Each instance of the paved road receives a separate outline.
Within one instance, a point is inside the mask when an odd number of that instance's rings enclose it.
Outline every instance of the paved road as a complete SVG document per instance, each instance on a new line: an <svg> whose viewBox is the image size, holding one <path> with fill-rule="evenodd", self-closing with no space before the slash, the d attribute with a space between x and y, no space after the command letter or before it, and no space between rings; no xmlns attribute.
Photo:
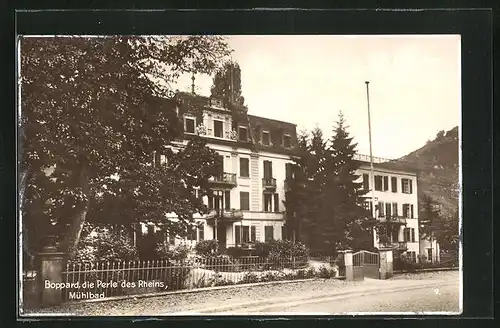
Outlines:
<svg viewBox="0 0 500 328"><path fill-rule="evenodd" d="M459 290L456 284L449 284L436 287L428 287L403 291L391 292L380 291L371 295L345 297L341 298L333 298L325 300L313 300L305 302L307 304L294 305L290 306L286 305L270 306L265 309L261 309L257 312L253 312L252 309L247 309L242 312L252 314L271 313L298 312L302 313L306 312L312 314L341 314L365 312L450 312L459 313Z"/></svg>

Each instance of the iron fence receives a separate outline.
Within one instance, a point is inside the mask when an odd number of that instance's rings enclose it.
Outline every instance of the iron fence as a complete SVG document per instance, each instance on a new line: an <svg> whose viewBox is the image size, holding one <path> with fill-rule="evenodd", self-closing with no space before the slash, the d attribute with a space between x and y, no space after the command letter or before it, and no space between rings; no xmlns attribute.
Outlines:
<svg viewBox="0 0 500 328"><path fill-rule="evenodd" d="M316 277L331 278L341 278L345 277L339 268L330 257L314 257L314 261L306 257L288 258L264 258L252 256L237 258L233 258L225 257L197 257L184 261L159 260L155 261L121 261L99 262L68 262L63 275L63 300L68 301L119 296L155 293L187 289L272 281L303 279Z"/></svg>

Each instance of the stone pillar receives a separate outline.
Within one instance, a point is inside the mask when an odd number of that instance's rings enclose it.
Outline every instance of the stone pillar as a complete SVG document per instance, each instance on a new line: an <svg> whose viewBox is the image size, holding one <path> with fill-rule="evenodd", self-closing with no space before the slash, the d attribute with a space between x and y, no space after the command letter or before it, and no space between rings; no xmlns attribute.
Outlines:
<svg viewBox="0 0 500 328"><path fill-rule="evenodd" d="M39 302L42 307L60 304L63 299L63 289L46 288L46 283L59 283L63 282L63 277L62 273L64 270L65 254L57 251L57 249L54 244L54 237L49 237L49 242L38 255L39 255L39 266L37 274L37 287L39 298Z"/></svg>
<svg viewBox="0 0 500 328"><path fill-rule="evenodd" d="M343 260L345 267L345 274L346 280L354 280L353 260L353 257L352 250L342 250L344 251L339 251L339 253L343 254Z"/></svg>
<svg viewBox="0 0 500 328"><path fill-rule="evenodd" d="M393 250L391 249L380 249L379 252L380 255L379 260L380 265L379 268L379 273L380 279L388 279L392 277L393 275Z"/></svg>

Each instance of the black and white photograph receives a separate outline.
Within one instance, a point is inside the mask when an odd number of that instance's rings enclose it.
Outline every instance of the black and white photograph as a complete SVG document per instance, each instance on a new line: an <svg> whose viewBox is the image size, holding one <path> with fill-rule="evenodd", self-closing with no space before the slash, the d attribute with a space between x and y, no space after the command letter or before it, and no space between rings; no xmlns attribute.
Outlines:
<svg viewBox="0 0 500 328"><path fill-rule="evenodd" d="M22 35L17 40L18 72L18 148L19 316L191 316L238 315L454 315L462 313L461 172L461 35L397 34L391 35L74 35L70 36Z"/></svg>

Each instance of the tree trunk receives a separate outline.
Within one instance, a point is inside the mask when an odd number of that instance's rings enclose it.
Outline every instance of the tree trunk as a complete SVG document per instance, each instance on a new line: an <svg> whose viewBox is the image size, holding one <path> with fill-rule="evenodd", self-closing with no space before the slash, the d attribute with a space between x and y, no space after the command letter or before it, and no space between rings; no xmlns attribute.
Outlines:
<svg viewBox="0 0 500 328"><path fill-rule="evenodd" d="M78 181L78 184L82 189L85 196L85 201L76 208L76 211L71 220L62 244L61 250L67 254L69 259L75 256L83 227L85 222L89 207L90 197L90 192L88 170L88 163L84 160L80 162L79 166L76 170L75 175Z"/></svg>

